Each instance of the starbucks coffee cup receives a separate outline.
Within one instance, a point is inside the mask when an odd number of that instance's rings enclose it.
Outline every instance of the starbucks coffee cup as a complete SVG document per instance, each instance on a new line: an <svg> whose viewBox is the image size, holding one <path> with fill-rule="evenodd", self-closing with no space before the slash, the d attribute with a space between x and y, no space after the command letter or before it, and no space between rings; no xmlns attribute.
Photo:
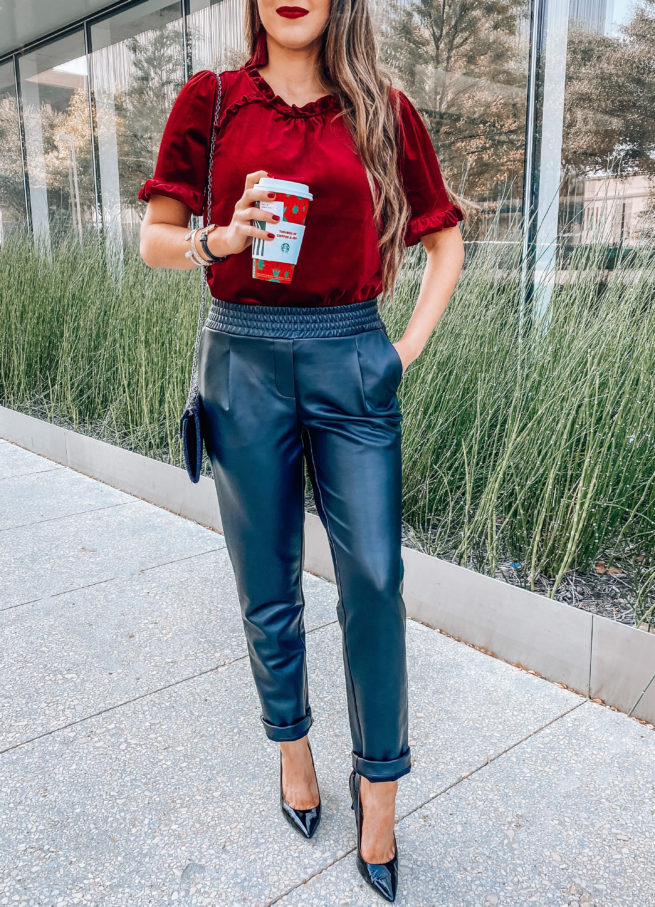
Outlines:
<svg viewBox="0 0 655 907"><path fill-rule="evenodd" d="M254 220L250 222L267 231L275 234L275 239L262 239L254 236L252 244L252 274L253 278L280 283L291 283L303 240L306 219L309 203L313 198L307 185L292 181L267 177L259 179L254 188L263 188L276 193L275 198L254 201L254 206L278 214L281 219L276 223Z"/></svg>

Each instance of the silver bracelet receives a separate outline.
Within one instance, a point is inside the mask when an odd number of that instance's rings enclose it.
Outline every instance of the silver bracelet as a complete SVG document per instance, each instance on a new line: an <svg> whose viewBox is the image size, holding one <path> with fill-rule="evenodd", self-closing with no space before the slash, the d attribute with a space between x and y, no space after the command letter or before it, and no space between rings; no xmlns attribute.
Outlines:
<svg viewBox="0 0 655 907"><path fill-rule="evenodd" d="M185 239L191 241L191 248L185 253L185 257L191 259L197 266L206 266L210 264L210 262L206 261L199 253L195 244L195 237L197 233L201 228L197 227L185 235Z"/></svg>

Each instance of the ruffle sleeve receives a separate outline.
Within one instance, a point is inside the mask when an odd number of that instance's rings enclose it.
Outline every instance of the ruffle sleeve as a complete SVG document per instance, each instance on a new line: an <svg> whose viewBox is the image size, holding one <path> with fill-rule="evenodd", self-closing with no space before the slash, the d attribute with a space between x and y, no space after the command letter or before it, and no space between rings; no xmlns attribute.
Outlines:
<svg viewBox="0 0 655 907"><path fill-rule="evenodd" d="M430 136L419 112L403 92L393 88L393 93L398 99L398 157L401 181L411 210L411 217L405 235L405 246L411 246L417 243L422 236L453 226L465 218L463 210L451 201L446 191L437 156Z"/></svg>
<svg viewBox="0 0 655 907"><path fill-rule="evenodd" d="M187 205L195 215L200 216L203 211L217 88L217 74L205 68L192 75L182 87L173 104L163 132L153 177L146 180L139 190L137 197L144 202L149 201L152 193L162 194L178 200Z"/></svg>

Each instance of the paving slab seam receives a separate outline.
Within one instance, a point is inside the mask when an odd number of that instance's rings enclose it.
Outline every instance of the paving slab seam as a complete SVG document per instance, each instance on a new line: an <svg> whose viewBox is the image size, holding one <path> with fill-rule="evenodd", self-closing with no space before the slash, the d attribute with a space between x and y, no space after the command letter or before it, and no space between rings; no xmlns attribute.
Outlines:
<svg viewBox="0 0 655 907"><path fill-rule="evenodd" d="M572 712L589 703L588 699L581 698L583 700L527 734L522 738L506 747L495 755L487 758L484 762L465 774L461 774L456 780L447 785L440 791L422 803L409 810L398 819L396 824L401 822L439 797L446 793L451 789L493 763L514 749L546 729Z"/></svg>
<svg viewBox="0 0 655 907"><path fill-rule="evenodd" d="M50 467L43 469L37 469L31 472L23 472L1 477L0 482L16 479L30 477L30 476L39 475L53 471L59 471L67 468L61 464L57 466Z"/></svg>
<svg viewBox="0 0 655 907"><path fill-rule="evenodd" d="M347 851L343 854L336 857L332 860L303 880L292 886L292 887L276 896L272 900L264 901L265 907L270 907L286 898L293 893L293 892L335 865L339 863L344 859L357 850L356 846Z"/></svg>
<svg viewBox="0 0 655 907"><path fill-rule="evenodd" d="M52 522L64 520L74 517L80 516L84 516L88 514L116 508L129 506L135 504L137 500L119 502L114 504L98 507L92 507L82 511L66 514L62 516L52 517L41 520L37 520L23 524L12 526L6 528L0 529L0 533L4 533Z"/></svg>
<svg viewBox="0 0 655 907"><path fill-rule="evenodd" d="M219 552L227 554L229 549L224 545L220 547L209 549L205 551L188 555L155 565L144 567L140 569L136 575L160 568L166 566L206 556L210 554Z"/></svg>
<svg viewBox="0 0 655 907"><path fill-rule="evenodd" d="M0 756L45 738L116 710L135 703L157 694L171 689L184 683L204 676L227 667L248 657L246 653L246 655L236 657L220 664L172 682L163 686L155 688L132 698L110 706L35 736L19 742L0 750Z"/></svg>
<svg viewBox="0 0 655 907"><path fill-rule="evenodd" d="M20 741L0 750L0 756L88 721L148 698L204 676L229 667L233 664L243 661L249 657L247 651L244 655L238 656L194 674L183 677L168 684L147 691L139 695L91 713L80 718L27 739ZM334 620L307 630L307 636L333 625L338 622L337 617Z"/></svg>
<svg viewBox="0 0 655 907"><path fill-rule="evenodd" d="M0 609L0 613L33 604L46 601L57 597L100 585L114 582L131 577L137 576L145 572L163 567L186 560L218 552L222 552L228 550L224 547L219 547L195 554L145 567L141 568L134 572L121 574L111 577L63 590L58 591L32 600L17 603Z"/></svg>
<svg viewBox="0 0 655 907"><path fill-rule="evenodd" d="M118 577L113 577L101 580L57 592L44 596L23 602L20 602L0 609L0 614L12 610L47 601L56 597L107 583L115 582Z"/></svg>
<svg viewBox="0 0 655 907"><path fill-rule="evenodd" d="M410 816L419 811L476 773L490 765L509 752L514 749L582 706L589 703L588 698L583 700L545 723L495 755L488 758L481 764L465 774L460 775L456 780L447 785L443 789L406 812L395 821L394 825L399 825ZM355 845L329 863L266 903L266 907L280 902L301 887L356 851L358 847Z"/></svg>

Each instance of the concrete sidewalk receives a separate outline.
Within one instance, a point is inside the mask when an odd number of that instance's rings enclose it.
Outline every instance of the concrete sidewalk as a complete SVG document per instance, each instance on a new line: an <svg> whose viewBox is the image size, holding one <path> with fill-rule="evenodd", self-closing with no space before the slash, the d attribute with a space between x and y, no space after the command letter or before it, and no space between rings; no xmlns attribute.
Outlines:
<svg viewBox="0 0 655 907"><path fill-rule="evenodd" d="M356 831L349 798L350 748L336 587L306 572L306 637L313 724L310 734L323 802L323 819L315 838L305 842L283 821L278 802L279 747L265 737L249 665L233 574L222 536L9 443L0 440L0 700L0 903L118 905L380 905L385 902L367 887L355 867ZM655 905L655 732L637 722L408 619L411 772L400 780L397 805L400 881L397 905Z"/></svg>

